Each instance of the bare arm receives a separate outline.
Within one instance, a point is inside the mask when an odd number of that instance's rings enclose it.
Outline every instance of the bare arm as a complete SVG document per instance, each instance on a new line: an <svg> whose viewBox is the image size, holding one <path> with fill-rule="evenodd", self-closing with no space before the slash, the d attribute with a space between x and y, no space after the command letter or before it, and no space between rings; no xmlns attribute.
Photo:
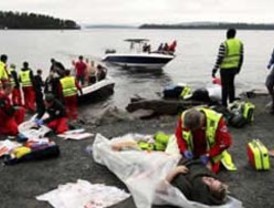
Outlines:
<svg viewBox="0 0 274 208"><path fill-rule="evenodd" d="M111 145L112 150L116 151L120 151L124 149L125 148L127 148L138 149L138 145L137 142L132 140L133 141L128 141L116 142L112 144Z"/></svg>
<svg viewBox="0 0 274 208"><path fill-rule="evenodd" d="M166 181L168 181L170 183L177 175L183 173L181 174L185 174L188 173L189 169L185 166L179 165L181 166L178 166L171 171L169 173L166 177Z"/></svg>

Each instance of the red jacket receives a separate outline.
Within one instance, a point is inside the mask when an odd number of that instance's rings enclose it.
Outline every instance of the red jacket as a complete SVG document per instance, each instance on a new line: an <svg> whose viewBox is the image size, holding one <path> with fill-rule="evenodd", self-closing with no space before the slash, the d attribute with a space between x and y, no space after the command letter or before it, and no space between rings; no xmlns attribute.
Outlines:
<svg viewBox="0 0 274 208"><path fill-rule="evenodd" d="M15 110L11 103L10 98L5 94L1 91L0 92L0 116L1 120L0 118L0 123L6 122L7 120L8 119L14 115Z"/></svg>
<svg viewBox="0 0 274 208"><path fill-rule="evenodd" d="M209 152L209 157L211 158L218 155L224 150L228 148L232 143L232 137L228 130L228 129L225 122L223 118L221 118L218 125L215 138L215 143L207 152L207 143L205 133L205 128L201 128L196 130L192 132L193 138L193 143L194 147L193 154L195 158L205 154ZM182 130L183 130L181 118L180 118L177 125L176 132L177 143L179 147L181 153L188 149L186 141L183 139L182 134Z"/></svg>

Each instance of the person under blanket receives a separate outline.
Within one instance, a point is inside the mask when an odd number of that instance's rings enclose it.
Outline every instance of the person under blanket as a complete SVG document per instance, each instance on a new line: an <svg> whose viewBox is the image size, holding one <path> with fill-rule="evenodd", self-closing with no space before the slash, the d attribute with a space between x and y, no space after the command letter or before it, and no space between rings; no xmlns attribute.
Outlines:
<svg viewBox="0 0 274 208"><path fill-rule="evenodd" d="M166 177L166 181L170 183L173 186L179 189L185 196L189 200L199 202L203 204L210 205L221 205L226 203L227 195L227 190L228 186L219 180L216 175L209 170L200 160L189 160L181 159L177 167L170 171Z"/></svg>
<svg viewBox="0 0 274 208"><path fill-rule="evenodd" d="M228 186L219 180L215 174L211 170L210 172L211 167L206 167L199 159L193 160L187 160L182 158L174 169L169 172L165 179L169 183L180 190L188 200L199 202L208 205L221 205L226 203L227 191ZM112 150L117 151L130 150L141 150L138 146L137 142L133 140L128 140L124 141L114 141L111 145Z"/></svg>

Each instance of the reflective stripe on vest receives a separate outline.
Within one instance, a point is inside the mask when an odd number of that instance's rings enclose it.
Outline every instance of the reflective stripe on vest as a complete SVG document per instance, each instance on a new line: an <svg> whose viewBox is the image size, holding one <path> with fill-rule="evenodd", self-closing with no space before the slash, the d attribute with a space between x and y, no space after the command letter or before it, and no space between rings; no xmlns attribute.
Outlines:
<svg viewBox="0 0 274 208"><path fill-rule="evenodd" d="M207 147L208 151L215 143L215 139L216 131L218 127L218 124L222 116L222 115L212 110L203 108L198 108L196 109L202 112L206 115L206 133ZM187 130L186 131L182 125L183 130L182 135L188 146L188 150L193 151L194 146L193 145L193 136L191 132L192 131ZM218 155L213 158L214 162L216 158L216 161L221 159L221 155ZM181 119L183 121L185 112L184 114L183 112ZM183 126L183 122L182 123Z"/></svg>
<svg viewBox="0 0 274 208"><path fill-rule="evenodd" d="M8 72L9 72L9 76L10 82L12 85L13 88L15 85L15 81L11 73L16 70L12 69L14 68L10 68Z"/></svg>
<svg viewBox="0 0 274 208"><path fill-rule="evenodd" d="M187 86L184 86L182 91L180 95L180 97L184 99L188 97L190 94L191 96L191 88L190 87L186 85Z"/></svg>
<svg viewBox="0 0 274 208"><path fill-rule="evenodd" d="M32 84L30 76L30 70L22 71L22 69L19 73L19 74L21 81L23 87L27 87L32 86Z"/></svg>
<svg viewBox="0 0 274 208"><path fill-rule="evenodd" d="M71 76L67 76L69 77L65 77L60 80L62 88L63 96L65 97L72 96L77 94L77 89L75 83L75 78Z"/></svg>
<svg viewBox="0 0 274 208"><path fill-rule="evenodd" d="M226 53L222 63L220 66L220 68L235 68L239 66L240 57L241 49L242 42L238 39L232 38L234 39L229 39L224 42Z"/></svg>

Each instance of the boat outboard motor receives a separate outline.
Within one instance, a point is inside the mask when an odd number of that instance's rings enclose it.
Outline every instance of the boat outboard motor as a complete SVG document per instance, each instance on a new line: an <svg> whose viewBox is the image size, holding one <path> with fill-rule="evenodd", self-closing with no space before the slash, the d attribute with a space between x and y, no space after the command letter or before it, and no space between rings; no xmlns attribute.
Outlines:
<svg viewBox="0 0 274 208"><path fill-rule="evenodd" d="M106 54L116 53L116 50L114 49L106 49L105 51L105 55Z"/></svg>

